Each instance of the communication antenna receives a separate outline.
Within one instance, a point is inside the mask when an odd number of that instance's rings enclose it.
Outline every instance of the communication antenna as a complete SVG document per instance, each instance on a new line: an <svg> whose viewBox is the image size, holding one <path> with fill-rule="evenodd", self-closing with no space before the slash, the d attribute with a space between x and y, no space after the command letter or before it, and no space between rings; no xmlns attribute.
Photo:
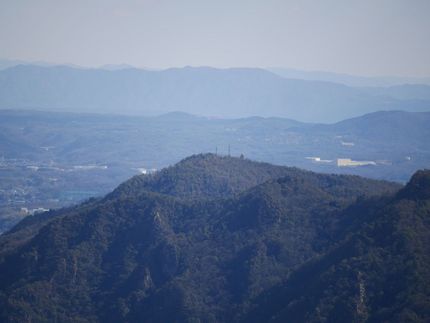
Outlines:
<svg viewBox="0 0 430 323"><path fill-rule="evenodd" d="M218 153L218 149L216 145L216 148L215 155L219 154Z"/></svg>
<svg viewBox="0 0 430 323"><path fill-rule="evenodd" d="M230 158L230 143L228 146L228 155Z"/></svg>

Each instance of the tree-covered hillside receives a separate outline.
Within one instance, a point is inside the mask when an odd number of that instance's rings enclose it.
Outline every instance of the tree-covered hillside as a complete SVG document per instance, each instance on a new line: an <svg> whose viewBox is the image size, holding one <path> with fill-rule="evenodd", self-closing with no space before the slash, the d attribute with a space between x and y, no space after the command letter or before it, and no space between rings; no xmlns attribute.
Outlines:
<svg viewBox="0 0 430 323"><path fill-rule="evenodd" d="M209 155L193 156L157 174L133 178L102 199L89 201L80 206L27 220L0 239L0 320L7 322L33 321L90 322L199 322L266 321L273 320L297 322L345 320L360 321L391 321L399 317L424 321L430 318L426 301L429 291L427 272L428 260L429 172L418 172L404 189L395 184L352 176L326 175L250 161L245 159Z"/></svg>
<svg viewBox="0 0 430 323"><path fill-rule="evenodd" d="M246 322L397 322L428 322L430 318L430 220L430 171L419 171L413 176L408 185L392 197L377 200L361 201L347 209L333 231L335 240L328 251L306 263L299 268L283 282L263 293L254 300L253 309L242 319Z"/></svg>
<svg viewBox="0 0 430 323"><path fill-rule="evenodd" d="M187 199L200 198L224 198L232 196L271 179L276 179L286 176L299 177L303 180L315 185L328 186L335 184L343 187L346 192L338 192L341 196L350 194L349 197L354 197L358 194L370 194L380 193L393 188L395 184L384 181L377 181L355 176L325 175L290 167L272 165L268 163L251 161L243 157L237 158L226 156L219 156L211 153L196 155L186 158L175 165L164 169L154 174L136 176L122 184L111 194L115 196L122 195L135 195L144 190Z"/></svg>

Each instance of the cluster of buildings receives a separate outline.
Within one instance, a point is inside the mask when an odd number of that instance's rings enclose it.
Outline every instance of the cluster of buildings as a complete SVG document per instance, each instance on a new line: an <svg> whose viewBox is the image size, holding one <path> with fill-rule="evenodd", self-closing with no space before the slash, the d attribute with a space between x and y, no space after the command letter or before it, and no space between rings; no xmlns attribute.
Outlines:
<svg viewBox="0 0 430 323"><path fill-rule="evenodd" d="M350 158L338 158L334 160L322 159L319 157L306 157L304 158L310 160L314 163L329 164L334 164L338 167L348 167L369 166L373 166L379 164L385 164L388 162L386 161L382 161L384 162L379 161L365 160L353 160ZM340 140L340 144L343 146L347 147L351 147L351 148L355 146L355 143L351 141L346 141L341 139L345 136L335 136L336 140Z"/></svg>
<svg viewBox="0 0 430 323"><path fill-rule="evenodd" d="M314 163L331 164L335 163L338 167L355 167L360 166L377 165L377 162L373 161L364 160L356 161L358 160L353 160L349 158L338 158L335 160L322 159L319 157L306 157L304 158L310 160Z"/></svg>

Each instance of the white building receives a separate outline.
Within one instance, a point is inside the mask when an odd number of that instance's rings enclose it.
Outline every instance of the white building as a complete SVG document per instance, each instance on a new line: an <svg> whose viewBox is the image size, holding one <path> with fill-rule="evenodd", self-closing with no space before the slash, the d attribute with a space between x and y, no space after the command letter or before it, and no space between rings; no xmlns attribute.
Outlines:
<svg viewBox="0 0 430 323"><path fill-rule="evenodd" d="M340 167L350 167L361 166L372 165L376 165L376 162L372 161L355 161L348 158L339 158L341 159L337 159L337 166Z"/></svg>

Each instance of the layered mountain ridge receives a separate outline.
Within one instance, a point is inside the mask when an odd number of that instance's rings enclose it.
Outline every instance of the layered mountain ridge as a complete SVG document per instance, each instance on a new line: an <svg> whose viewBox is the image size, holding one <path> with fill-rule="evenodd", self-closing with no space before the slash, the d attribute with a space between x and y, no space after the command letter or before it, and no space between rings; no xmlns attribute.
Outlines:
<svg viewBox="0 0 430 323"><path fill-rule="evenodd" d="M360 89L330 82L284 78L265 70L256 68L241 68L219 69L208 67L193 67L175 68L159 71L153 71L131 68L112 71L100 69L84 69L65 66L47 66L19 65L0 71L0 109L38 109L54 111L127 114L132 115L151 115L175 111L181 111L193 114L233 118L254 116L277 117L285 117L307 122L334 122L372 112L383 110L429 111L430 85L412 85L395 89L385 88Z"/></svg>

